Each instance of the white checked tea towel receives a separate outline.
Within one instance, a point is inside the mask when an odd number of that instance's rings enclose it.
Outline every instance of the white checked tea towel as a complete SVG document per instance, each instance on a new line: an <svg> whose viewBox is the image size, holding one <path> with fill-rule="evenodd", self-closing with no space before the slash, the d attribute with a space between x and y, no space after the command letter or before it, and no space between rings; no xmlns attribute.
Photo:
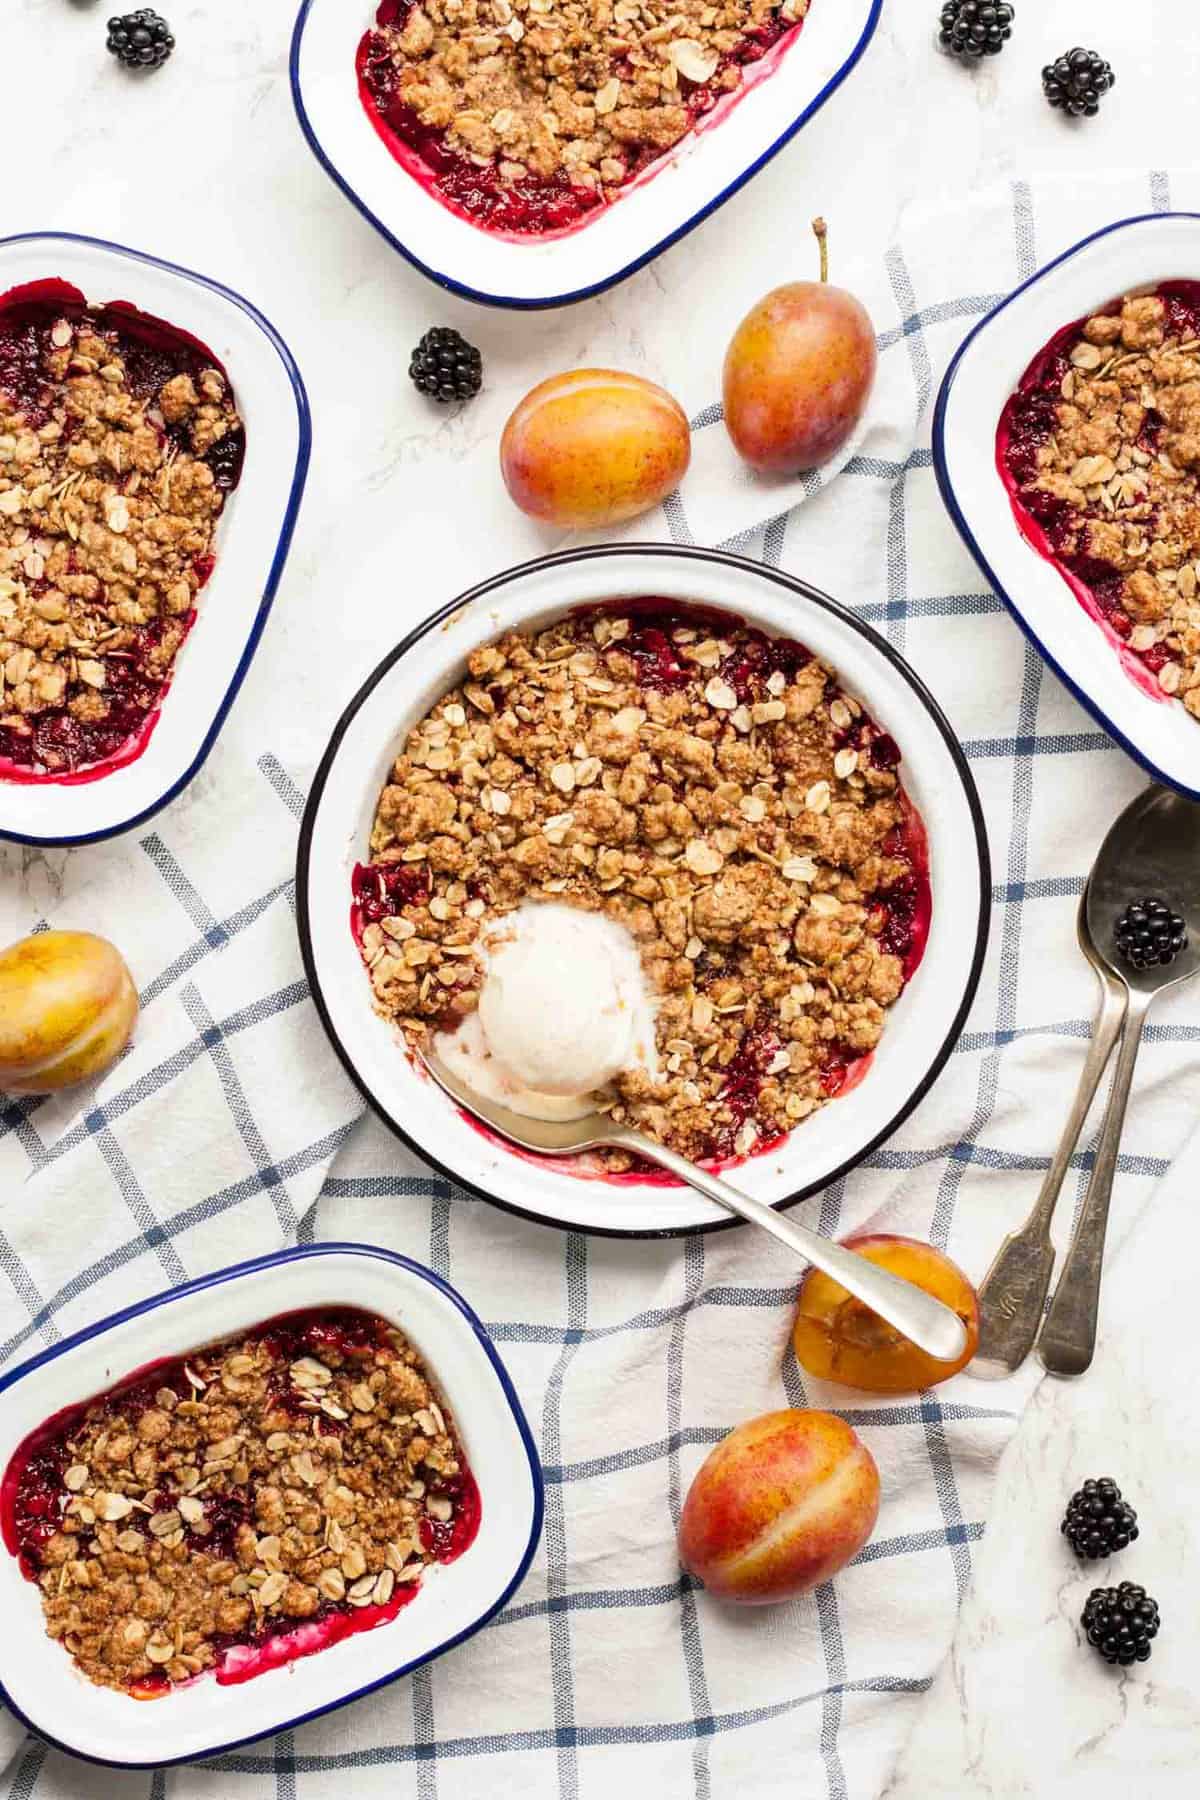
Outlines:
<svg viewBox="0 0 1200 1800"><path fill-rule="evenodd" d="M14 1800L141 1800L454 1800L475 1795L610 1800L613 1793L863 1800L877 1794L950 1637L988 1509L991 1478L1035 1375L988 1387L963 1377L923 1397L880 1401L804 1379L786 1349L795 1278L775 1247L744 1230L678 1244L593 1241L525 1225L431 1177L362 1112L323 1038L301 978L289 887L297 824L316 754L353 683L302 687L319 596L373 576L348 571L331 533L293 566L253 678L207 768L184 799L129 840L71 853L0 851L0 936L50 921L108 933L128 952L143 990L144 1018L130 1055L86 1098L6 1104L0 1112L0 1351L4 1366L161 1287L299 1239L369 1239L425 1259L463 1291L490 1326L538 1435L548 1485L545 1536L526 1582L491 1626L431 1669L305 1728L153 1777L83 1769L0 1715L1 1789ZM732 453L685 345L656 373L686 399L697 422L695 466L682 494L628 535L724 543L804 575L851 605L902 650L944 703L971 761L987 814L995 876L992 940L976 1005L949 1067L914 1116L865 1166L805 1209L830 1234L869 1227L933 1237L978 1279L998 1239L1028 1207L1072 1091L1094 996L1073 944L1074 907L1096 843L1145 779L1045 671L961 549L936 496L928 439L931 398L952 349L993 301L1080 235L1119 216L1200 202L1200 175L1139 174L1055 186L1020 183L961 215L911 229L880 265L837 269L869 304L881 338L881 382L870 428L837 481L767 490L731 481ZM792 1604L752 1614L723 1610L679 1576L672 1534L688 1479L710 1446L738 1420L781 1404L834 1406L862 1432L883 1473L877 1536L835 1582ZM492 442L444 435L410 473L405 603L378 621L363 667L449 592L436 538L465 492L478 497L475 576L546 546L495 494ZM1177 1078L1200 1036L1198 1001L1188 992L1163 1005L1148 1033L1121 1166L1115 1229L1128 1229L1190 1123ZM1086 1143L1070 1178L1078 1199L1091 1149ZM154 1707L141 1707L131 1729L152 1734ZM331 508L319 479L308 509Z"/></svg>

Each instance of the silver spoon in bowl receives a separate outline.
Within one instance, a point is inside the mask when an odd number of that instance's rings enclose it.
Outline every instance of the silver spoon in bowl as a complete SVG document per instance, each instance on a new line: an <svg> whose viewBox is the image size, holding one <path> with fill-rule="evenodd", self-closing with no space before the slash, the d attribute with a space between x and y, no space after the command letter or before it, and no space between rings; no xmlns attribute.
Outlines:
<svg viewBox="0 0 1200 1800"><path fill-rule="evenodd" d="M958 1314L920 1288L783 1215L761 1201L738 1190L659 1143L613 1121L600 1111L572 1121L546 1121L521 1115L476 1093L427 1048L420 1053L432 1077L458 1105L525 1150L546 1155L567 1156L598 1148L622 1148L650 1160L742 1220L760 1227L808 1262L821 1269L928 1355L945 1362L956 1361L966 1347L966 1330Z"/></svg>

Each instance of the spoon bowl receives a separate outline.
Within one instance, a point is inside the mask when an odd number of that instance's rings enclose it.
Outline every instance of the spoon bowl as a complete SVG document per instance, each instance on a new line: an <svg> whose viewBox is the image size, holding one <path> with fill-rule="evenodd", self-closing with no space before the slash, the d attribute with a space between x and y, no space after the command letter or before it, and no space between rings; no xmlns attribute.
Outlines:
<svg viewBox="0 0 1200 1800"><path fill-rule="evenodd" d="M1132 992L1153 996L1194 976L1200 968L1200 806L1171 790L1154 785L1137 798L1117 819L1101 846L1088 883L1085 908L1086 934L1100 961ZM1165 897L1184 916L1189 932L1187 943L1171 964L1136 969L1124 960L1116 943L1115 924L1126 904L1147 894Z"/></svg>

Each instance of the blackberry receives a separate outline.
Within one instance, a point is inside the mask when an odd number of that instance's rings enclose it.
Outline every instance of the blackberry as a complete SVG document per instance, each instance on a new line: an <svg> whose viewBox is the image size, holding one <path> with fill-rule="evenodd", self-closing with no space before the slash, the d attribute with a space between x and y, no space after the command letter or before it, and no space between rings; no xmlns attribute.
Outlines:
<svg viewBox="0 0 1200 1800"><path fill-rule="evenodd" d="M1096 1588L1088 1597L1080 1621L1089 1642L1108 1663L1124 1666L1148 1660L1151 1654L1151 1640L1158 1634L1160 1619L1157 1603L1147 1595L1144 1587L1124 1581L1118 1588Z"/></svg>
<svg viewBox="0 0 1200 1800"><path fill-rule="evenodd" d="M941 12L939 46L947 53L970 59L998 54L1011 36L1016 9L1002 0L946 0Z"/></svg>
<svg viewBox="0 0 1200 1800"><path fill-rule="evenodd" d="M1101 97L1115 85L1115 76L1109 63L1096 52L1077 47L1064 54L1043 69L1042 80L1044 93L1051 106L1061 109L1073 116L1093 116L1098 113Z"/></svg>
<svg viewBox="0 0 1200 1800"><path fill-rule="evenodd" d="M1130 902L1116 920L1114 929L1117 947L1124 960L1136 969L1145 969L1157 965L1169 966L1187 945L1188 937L1184 919L1172 911L1164 900L1150 897L1140 902Z"/></svg>
<svg viewBox="0 0 1200 1800"><path fill-rule="evenodd" d="M480 351L470 344L453 328L436 327L426 332L412 353L409 371L410 377L420 392L443 404L468 400L478 394L482 385L482 360Z"/></svg>
<svg viewBox="0 0 1200 1800"><path fill-rule="evenodd" d="M124 65L131 68L157 68L167 61L176 45L167 21L149 7L124 15L111 18L107 26L107 49Z"/></svg>
<svg viewBox="0 0 1200 1800"><path fill-rule="evenodd" d="M1060 1529L1078 1557L1094 1560L1123 1549L1139 1536L1136 1512L1122 1498L1120 1489L1111 1478L1089 1479L1071 1498Z"/></svg>

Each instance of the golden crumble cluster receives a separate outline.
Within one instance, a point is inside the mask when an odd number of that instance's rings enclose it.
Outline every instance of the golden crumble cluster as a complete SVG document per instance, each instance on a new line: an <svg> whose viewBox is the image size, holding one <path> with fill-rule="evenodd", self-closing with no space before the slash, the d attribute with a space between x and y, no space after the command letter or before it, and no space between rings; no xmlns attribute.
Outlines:
<svg viewBox="0 0 1200 1800"><path fill-rule="evenodd" d="M97 1400L27 1457L16 1487L15 1528L25 1567L40 1587L48 1634L63 1643L87 1678L100 1685L135 1691L188 1680L216 1663L230 1646L253 1646L305 1623L341 1618L371 1608L391 1608L435 1560L451 1560L472 1536L477 1510L457 1440L420 1359L401 1333L372 1315L344 1309L287 1318L164 1367L134 1386Z"/></svg>
<svg viewBox="0 0 1200 1800"><path fill-rule="evenodd" d="M691 1157L744 1155L784 1133L838 1091L850 1066L878 1043L888 1013L918 956L927 887L913 857L913 815L895 771L900 752L808 650L727 621L711 625L655 610L570 617L536 633L513 632L471 654L468 673L409 734L380 798L371 835L371 864L355 873L359 938L378 1006L415 1044L476 1006L482 971L474 948L485 924L529 899L554 899L603 913L632 932L656 1005L660 1080L636 1069L618 1077L614 1114ZM610 1166L629 1166L624 1152L611 1152Z"/></svg>

